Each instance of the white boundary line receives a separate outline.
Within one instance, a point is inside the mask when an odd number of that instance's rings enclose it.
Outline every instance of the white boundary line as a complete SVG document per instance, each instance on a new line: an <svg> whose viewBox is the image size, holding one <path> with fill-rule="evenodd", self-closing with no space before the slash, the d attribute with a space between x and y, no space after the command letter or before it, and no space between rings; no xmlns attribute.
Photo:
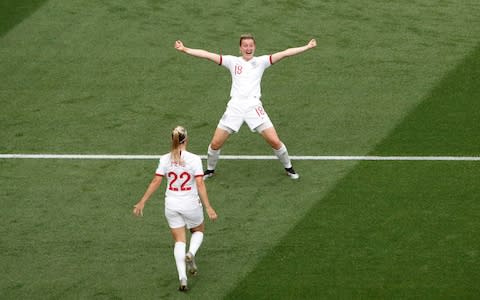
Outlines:
<svg viewBox="0 0 480 300"><path fill-rule="evenodd" d="M289 156L293 160L301 160L346 161L480 161L480 156ZM99 160L155 160L159 159L161 155L113 155L91 154L0 154L0 159L76 159ZM221 159L228 160L274 160L278 158L275 156L249 155L221 155ZM200 155L201 159L206 159L206 155Z"/></svg>

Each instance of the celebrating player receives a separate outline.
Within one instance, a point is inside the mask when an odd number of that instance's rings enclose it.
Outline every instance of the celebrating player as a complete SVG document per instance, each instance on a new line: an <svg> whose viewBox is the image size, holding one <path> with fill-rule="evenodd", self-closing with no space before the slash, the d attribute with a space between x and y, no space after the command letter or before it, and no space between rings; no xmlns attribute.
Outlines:
<svg viewBox="0 0 480 300"><path fill-rule="evenodd" d="M217 214L210 204L203 178L203 171L200 157L186 150L187 140L187 132L182 126L177 126L172 133L172 148L171 152L161 157L154 177L143 196L134 207L133 212L136 216L143 215L144 205L161 184L163 176L167 178L167 186L165 194L165 215L175 243L174 248L174 255L180 283L179 291L187 291L187 271L194 276L197 272L197 267L195 263L195 255L202 243L204 232L204 219L202 202L211 221L217 219ZM186 254L186 228L190 229L191 235L188 252Z"/></svg>
<svg viewBox="0 0 480 300"><path fill-rule="evenodd" d="M312 39L304 46L288 49L269 55L255 57L256 43L254 37L250 34L245 34L240 36L240 57L212 53L205 50L188 48L179 39L175 43L175 48L180 51L193 56L210 60L229 69L232 79L232 83L229 101L225 112L218 124L208 148L207 167L204 178L213 177L222 147L231 134L238 131L245 121L252 132L258 132L272 148L274 153L283 165L288 175L293 179L298 179L299 175L294 170L286 146L279 138L273 125L261 102L261 81L264 70L284 58L302 53L316 46L316 40Z"/></svg>

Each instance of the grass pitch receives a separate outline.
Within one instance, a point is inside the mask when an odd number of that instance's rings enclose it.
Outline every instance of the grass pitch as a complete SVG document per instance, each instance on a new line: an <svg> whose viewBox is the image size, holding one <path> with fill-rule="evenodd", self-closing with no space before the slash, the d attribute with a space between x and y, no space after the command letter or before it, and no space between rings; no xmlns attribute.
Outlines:
<svg viewBox="0 0 480 300"><path fill-rule="evenodd" d="M240 33L253 32L257 39L257 54L265 54L306 43L311 38L317 38L317 49L279 63L266 71L263 82L263 103L292 155L445 155L478 156L479 40L480 6L474 1L348 1L340 3L311 1L270 3L221 1L205 3L167 3L160 1L49 1L2 1L0 13L0 105L0 153L160 154L168 151L170 129L179 123L187 127L191 136L190 150L202 155L227 101L230 76L224 68L174 52L173 41L181 38L186 45L235 55ZM178 294L171 238L164 220L161 192L148 205L143 219L132 218L130 209L144 191L158 162L152 161L0 160L0 269L0 299L62 299L172 299L361 298L473 298L479 294L479 222L477 162L408 162L298 161L293 163L302 177L296 183L285 176L278 161L220 161L217 177L207 183L211 199L220 216L218 223L207 223L206 239L198 255L199 276L190 280L189 294ZM272 154L262 139L244 128L226 144L223 154Z"/></svg>

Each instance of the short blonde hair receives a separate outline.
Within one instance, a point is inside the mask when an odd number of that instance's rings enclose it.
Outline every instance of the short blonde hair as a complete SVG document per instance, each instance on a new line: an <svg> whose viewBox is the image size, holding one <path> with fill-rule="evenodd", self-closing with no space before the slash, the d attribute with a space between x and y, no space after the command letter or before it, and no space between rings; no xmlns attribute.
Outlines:
<svg viewBox="0 0 480 300"><path fill-rule="evenodd" d="M254 36L250 33L245 33L240 36L239 45L241 46L243 40L249 39L253 40L253 41L255 45L256 43Z"/></svg>

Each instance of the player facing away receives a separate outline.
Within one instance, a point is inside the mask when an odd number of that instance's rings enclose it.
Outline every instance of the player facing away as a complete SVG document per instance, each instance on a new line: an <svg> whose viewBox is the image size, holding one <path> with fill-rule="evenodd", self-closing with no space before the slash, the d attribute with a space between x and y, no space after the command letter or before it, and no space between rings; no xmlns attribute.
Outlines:
<svg viewBox="0 0 480 300"><path fill-rule="evenodd" d="M204 223L203 206L212 222L217 219L217 214L210 204L203 178L204 174L200 157L186 150L188 139L186 130L180 126L176 126L172 132L172 145L171 152L161 156L155 175L143 196L134 207L133 212L136 216L143 216L144 205L159 187L164 177L167 181L165 196L165 216L175 242L174 247L174 256L180 282L179 291L187 291L187 270L191 275L196 275L197 271L195 256L203 241L205 227ZM190 230L191 234L188 253L186 251L186 228Z"/></svg>
<svg viewBox="0 0 480 300"><path fill-rule="evenodd" d="M226 67L231 73L232 81L230 97L226 110L218 124L208 148L207 157L207 169L204 178L213 176L219 159L221 148L231 134L238 131L245 121L252 132L258 132L272 148L274 153L283 165L288 175L293 179L298 179L299 175L294 170L285 144L280 140L270 119L261 102L261 80L265 69L285 58L299 54L316 47L316 40L312 39L304 46L284 50L270 55L254 56L256 48L256 42L252 34L245 34L240 37L239 43L241 56L223 55L209 52L205 50L188 48L179 39L175 43L175 49L195 57L208 59L219 65Z"/></svg>

